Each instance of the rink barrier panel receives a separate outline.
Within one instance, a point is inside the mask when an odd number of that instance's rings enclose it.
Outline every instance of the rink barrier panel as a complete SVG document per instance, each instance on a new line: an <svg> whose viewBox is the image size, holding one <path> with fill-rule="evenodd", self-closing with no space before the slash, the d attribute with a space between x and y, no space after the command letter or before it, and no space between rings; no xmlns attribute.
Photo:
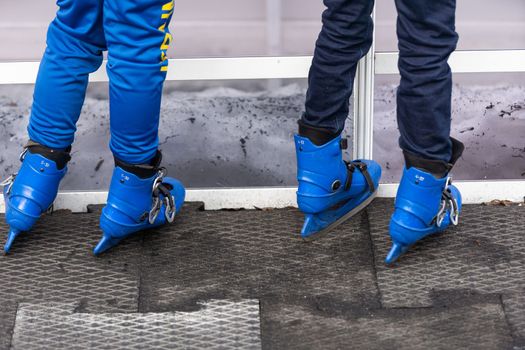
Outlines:
<svg viewBox="0 0 525 350"><path fill-rule="evenodd" d="M289 79L307 78L312 56L295 56L291 57L258 57L170 59L167 81L230 80ZM354 104L354 158L372 158L373 144L373 122L374 76L398 74L397 62L399 53L393 52L376 53L373 46L368 55L360 61L355 83ZM296 206L295 187L256 187L254 188L226 188L188 189L187 200L204 202L206 208L210 210L236 208L254 209L259 208L277 208ZM478 51L457 51L451 55L449 62L454 73L508 73L525 72L525 50L482 50ZM525 181L481 181L456 182L462 191L466 203L481 203L496 200L510 200L516 202L523 202L525 193ZM38 72L39 62L0 62L0 85L19 84L34 84ZM68 191L60 192L55 205L55 209L68 209L74 212L86 212L88 204L105 204L107 192ZM379 189L379 197L395 197L398 184L382 184ZM98 71L90 75L90 82L108 82L105 64ZM0 213L5 211L3 198L0 198Z"/></svg>
<svg viewBox="0 0 525 350"><path fill-rule="evenodd" d="M312 60L312 56L293 56L289 57L252 57L169 59L169 67L166 80L172 81L227 80L287 79L299 79L308 77L308 73ZM525 72L525 50L484 50L479 51L456 51L450 57L449 62L454 73L506 73ZM0 85L17 84L35 84L39 64L38 60L29 62L0 62ZM397 62L398 58L398 52L381 52L373 54L375 65L373 72L377 75L387 75L398 74ZM90 75L90 82L108 82L105 63L98 71ZM368 55L363 61L371 62L372 56Z"/></svg>

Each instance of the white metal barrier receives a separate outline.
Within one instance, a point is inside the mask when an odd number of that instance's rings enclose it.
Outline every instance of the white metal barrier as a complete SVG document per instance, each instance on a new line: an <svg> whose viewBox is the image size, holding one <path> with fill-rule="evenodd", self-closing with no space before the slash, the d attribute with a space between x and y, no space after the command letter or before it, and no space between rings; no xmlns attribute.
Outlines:
<svg viewBox="0 0 525 350"><path fill-rule="evenodd" d="M312 59L311 55L283 57L250 57L216 58L170 59L170 68L167 75L167 81L182 81L205 80L280 79L307 78ZM525 73L525 50L482 50L480 51L457 51L451 55L449 62L454 73L501 73L506 72L513 73L518 72ZM35 82L40 62L34 61L32 62L0 62L0 85L13 84L31 84ZM380 52L373 55L369 54L360 64L361 70L365 63L372 64L371 71L377 75L398 74L397 64L398 54L394 52ZM108 80L104 64L100 69L89 77L91 82L108 82Z"/></svg>
<svg viewBox="0 0 525 350"><path fill-rule="evenodd" d="M308 56L298 57L253 57L233 58L171 59L167 80L177 81L194 80L284 79L307 78L312 57ZM394 52L377 53L373 50L360 62L356 79L356 88L354 94L354 156L365 158L372 158L373 144L373 83L375 74L398 74L397 63L398 54ZM295 205L295 188L261 187L255 188L212 189L194 189L188 191L188 200L205 202L208 209L232 208L280 207ZM525 72L525 50L489 50L485 51L458 51L452 55L449 62L454 73L482 73ZM506 199L514 201L523 201L525 193L525 181L474 181L456 182L461 189L467 203L476 203L498 199ZM33 84L36 78L39 62L0 62L0 84ZM75 211L85 211L87 204L103 204L106 198L106 192L62 192L57 199L57 208L66 208ZM90 76L90 82L104 82L108 80L104 64L100 70ZM381 185L380 195L386 197L395 197L396 184ZM0 199L0 213L4 210L2 197Z"/></svg>

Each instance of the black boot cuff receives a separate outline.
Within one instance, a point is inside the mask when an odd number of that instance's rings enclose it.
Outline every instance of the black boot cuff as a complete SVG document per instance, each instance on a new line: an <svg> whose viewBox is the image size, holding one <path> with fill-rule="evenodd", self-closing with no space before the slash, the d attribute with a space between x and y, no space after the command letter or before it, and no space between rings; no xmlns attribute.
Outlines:
<svg viewBox="0 0 525 350"><path fill-rule="evenodd" d="M159 170L162 159L162 154L160 150L158 150L155 156L149 163L143 164L130 164L123 161L115 157L114 156L115 165L121 168L126 171L131 173L142 179L146 179L151 177L155 175Z"/></svg>
<svg viewBox="0 0 525 350"><path fill-rule="evenodd" d="M300 119L298 122L299 128L299 132L298 130L299 135L303 137L307 137L311 142L318 146L324 145L325 144L337 137L341 133L334 133L327 129L323 128L314 127L306 124Z"/></svg>
<svg viewBox="0 0 525 350"><path fill-rule="evenodd" d="M457 161L461 156L465 148L464 144L457 140L451 137L452 147L452 154L451 158L449 162L438 160L427 159L414 154L405 150L403 150L405 161L407 168L414 167L430 173L437 178L442 178L448 174L451 170Z"/></svg>
<svg viewBox="0 0 525 350"><path fill-rule="evenodd" d="M34 154L38 154L48 159L53 161L56 165L58 170L62 170L67 164L71 159L70 153L71 151L71 146L70 146L64 150L54 149L44 146L36 142L29 140L25 147L30 153Z"/></svg>

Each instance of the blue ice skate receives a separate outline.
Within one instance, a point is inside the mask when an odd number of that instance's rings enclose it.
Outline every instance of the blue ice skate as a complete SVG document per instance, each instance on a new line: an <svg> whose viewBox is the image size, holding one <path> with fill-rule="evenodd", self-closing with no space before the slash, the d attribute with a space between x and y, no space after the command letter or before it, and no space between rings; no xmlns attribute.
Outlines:
<svg viewBox="0 0 525 350"><path fill-rule="evenodd" d="M10 230L3 251L8 254L15 239L22 232L30 231L40 216L50 208L57 195L59 184L67 171L66 165L70 158L68 151L52 150L31 142L29 147L21 154L22 165L19 172L2 183L6 212L5 217Z"/></svg>
<svg viewBox="0 0 525 350"><path fill-rule="evenodd" d="M447 176L438 179L431 174L411 166L408 170L405 167L395 202L395 209L390 224L390 233L393 245L385 260L387 264L392 264L415 243L426 236L443 231L452 224L457 226L462 204L462 199L459 190L451 184L451 178Z"/></svg>
<svg viewBox="0 0 525 350"><path fill-rule="evenodd" d="M160 160L154 168L156 172L153 176L142 178L129 171L125 170L117 164L113 174L106 206L103 208L100 220L100 226L103 232L102 238L94 250L94 254L98 255L116 245L123 239L140 231L173 222L176 214L182 207L185 196L185 190L182 184L176 179L164 176L164 170L158 167Z"/></svg>
<svg viewBox="0 0 525 350"><path fill-rule="evenodd" d="M346 148L346 140L342 139L340 135L328 142L319 146L315 145L309 138L296 135L295 140L297 159L299 187L297 193L297 202L300 209L305 215L305 220L301 233L303 239L310 239L337 226L356 214L370 203L376 195L381 173L381 167L373 160L356 160L348 163L342 159L342 150Z"/></svg>

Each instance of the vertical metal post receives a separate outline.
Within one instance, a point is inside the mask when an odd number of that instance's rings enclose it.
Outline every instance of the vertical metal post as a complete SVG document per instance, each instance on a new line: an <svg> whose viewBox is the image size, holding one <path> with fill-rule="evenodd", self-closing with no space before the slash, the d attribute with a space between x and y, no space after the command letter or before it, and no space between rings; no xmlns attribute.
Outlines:
<svg viewBox="0 0 525 350"><path fill-rule="evenodd" d="M359 62L354 85L354 123L353 154L354 158L367 159L372 159L373 155L373 126L374 104L374 85L375 63L375 29L374 31L374 42L368 54ZM375 9L371 17L375 19Z"/></svg>
<svg viewBox="0 0 525 350"><path fill-rule="evenodd" d="M282 0L266 0L266 13L267 53L271 56L280 56L282 53ZM270 80L268 83L268 89L272 90L281 86L281 79L276 80Z"/></svg>

